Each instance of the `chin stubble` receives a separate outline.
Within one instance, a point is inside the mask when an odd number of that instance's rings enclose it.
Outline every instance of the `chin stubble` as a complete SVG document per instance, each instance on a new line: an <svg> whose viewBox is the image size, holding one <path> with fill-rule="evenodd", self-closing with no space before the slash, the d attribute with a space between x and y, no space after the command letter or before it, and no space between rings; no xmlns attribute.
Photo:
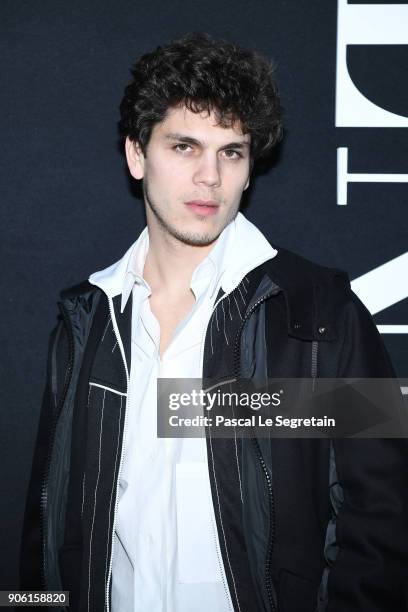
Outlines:
<svg viewBox="0 0 408 612"><path fill-rule="evenodd" d="M150 195L148 185L145 177L143 184L143 188L145 200L148 206L164 231L186 245L193 246L207 246L214 242L229 223L234 219L238 212L238 208L236 211L231 211L230 215L226 220L225 225L217 232L213 234L203 234L187 232L182 232L167 222L163 217Z"/></svg>

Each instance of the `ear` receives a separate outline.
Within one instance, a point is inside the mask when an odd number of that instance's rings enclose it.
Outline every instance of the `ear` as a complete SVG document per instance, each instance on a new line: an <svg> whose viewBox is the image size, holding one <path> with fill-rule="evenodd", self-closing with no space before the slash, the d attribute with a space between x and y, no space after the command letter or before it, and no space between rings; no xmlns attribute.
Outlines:
<svg viewBox="0 0 408 612"><path fill-rule="evenodd" d="M125 143L125 150L128 167L131 174L135 179L139 180L143 178L144 174L144 164L145 158L140 146L139 143L132 141L127 136Z"/></svg>

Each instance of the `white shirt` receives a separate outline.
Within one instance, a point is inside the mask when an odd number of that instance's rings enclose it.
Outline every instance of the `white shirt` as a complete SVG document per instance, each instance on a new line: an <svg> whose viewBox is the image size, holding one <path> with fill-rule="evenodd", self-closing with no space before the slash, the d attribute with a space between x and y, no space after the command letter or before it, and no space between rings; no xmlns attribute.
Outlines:
<svg viewBox="0 0 408 612"><path fill-rule="evenodd" d="M196 300L189 314L177 327L169 345L160 360L160 327L149 306L150 289L142 275L148 248L147 227L128 253L126 272L122 277L122 311L132 291L133 296L131 369L127 405L127 424L124 436L124 455L119 487L119 501L115 528L112 574L112 612L229 612L233 610L220 552L209 481L205 439L157 439L157 378L201 378L205 333L220 286L227 293L233 290L250 270L277 254L261 233L239 213L235 220L223 231L210 253L194 271L190 285Z"/></svg>

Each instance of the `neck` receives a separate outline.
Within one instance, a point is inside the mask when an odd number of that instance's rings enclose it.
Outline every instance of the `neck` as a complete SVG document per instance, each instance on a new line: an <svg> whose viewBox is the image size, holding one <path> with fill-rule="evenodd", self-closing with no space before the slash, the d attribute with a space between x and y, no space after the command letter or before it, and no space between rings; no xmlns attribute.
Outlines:
<svg viewBox="0 0 408 612"><path fill-rule="evenodd" d="M152 289L152 293L159 292L171 296L178 296L189 291L192 275L195 269L205 258L212 249L216 242L203 246L194 246L183 243L169 234L160 227L148 225L149 233L149 246L143 274L145 279Z"/></svg>

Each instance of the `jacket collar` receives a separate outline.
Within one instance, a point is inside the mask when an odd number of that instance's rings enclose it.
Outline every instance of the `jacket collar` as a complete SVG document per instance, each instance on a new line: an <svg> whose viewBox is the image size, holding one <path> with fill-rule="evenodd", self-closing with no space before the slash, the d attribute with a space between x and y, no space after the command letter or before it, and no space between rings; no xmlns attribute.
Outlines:
<svg viewBox="0 0 408 612"><path fill-rule="evenodd" d="M332 341L337 339L338 335L336 329L336 314L338 310L338 302L344 294L344 289L349 288L348 274L341 270L328 268L318 265L290 251L279 248L278 256L266 264L265 269L272 282L280 287L285 297L287 312L288 334L299 339L313 341ZM338 292L341 286L343 291Z"/></svg>

